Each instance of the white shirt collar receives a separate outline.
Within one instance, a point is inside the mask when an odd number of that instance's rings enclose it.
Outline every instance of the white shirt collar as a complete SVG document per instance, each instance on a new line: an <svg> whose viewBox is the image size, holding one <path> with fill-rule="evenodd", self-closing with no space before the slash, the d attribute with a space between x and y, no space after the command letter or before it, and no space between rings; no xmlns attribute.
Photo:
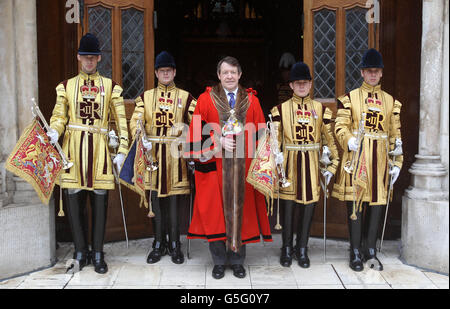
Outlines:
<svg viewBox="0 0 450 309"><path fill-rule="evenodd" d="M229 91L224 88L223 88L227 98L228 102L230 101L230 96L228 95L230 92L234 93L234 97L236 101L238 89L237 87L234 91Z"/></svg>

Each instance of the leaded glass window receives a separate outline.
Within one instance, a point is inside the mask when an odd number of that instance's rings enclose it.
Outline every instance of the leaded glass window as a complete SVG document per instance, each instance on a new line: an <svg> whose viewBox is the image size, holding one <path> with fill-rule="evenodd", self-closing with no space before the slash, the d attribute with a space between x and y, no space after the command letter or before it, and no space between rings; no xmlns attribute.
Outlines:
<svg viewBox="0 0 450 309"><path fill-rule="evenodd" d="M335 98L335 85L336 63L336 14L334 10L322 9L314 13L314 96L316 98Z"/></svg>
<svg viewBox="0 0 450 309"><path fill-rule="evenodd" d="M122 96L126 99L132 99L144 92L145 70L145 58L144 53L145 49L144 28L144 12L131 8L122 11L122 67L123 85L124 91Z"/></svg>
<svg viewBox="0 0 450 309"><path fill-rule="evenodd" d="M102 60L98 64L97 68L100 74L111 79L112 75L112 30L111 9L106 8L101 6L96 6L88 8L89 24L89 32L95 35L99 39L100 45L100 49L102 52Z"/></svg>
<svg viewBox="0 0 450 309"><path fill-rule="evenodd" d="M369 47L369 25L366 20L367 9L358 7L346 10L346 54L345 76L346 93L361 86L363 80L360 71L360 64L364 53Z"/></svg>

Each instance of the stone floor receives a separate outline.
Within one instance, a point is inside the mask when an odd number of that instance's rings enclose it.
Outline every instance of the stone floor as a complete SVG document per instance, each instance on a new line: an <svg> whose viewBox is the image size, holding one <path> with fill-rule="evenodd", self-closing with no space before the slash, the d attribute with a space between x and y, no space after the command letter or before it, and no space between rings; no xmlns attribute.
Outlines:
<svg viewBox="0 0 450 309"><path fill-rule="evenodd" d="M109 267L108 273L104 275L96 274L90 264L81 272L74 274L66 274L66 261L72 257L72 245L68 243L60 243L57 252L58 262L53 267L11 279L0 281L0 289L78 289L82 288L97 289L220 289L392 289L449 289L449 277L403 264L399 258L399 241L384 241L383 252L378 255L385 269L381 272L366 268L362 273L353 272L348 266L348 242L340 240L327 240L327 258L324 262L323 251L323 240L318 238L310 238L309 253L312 266L308 269L300 268L295 261L289 269L279 265L280 235L274 235L274 243L248 244L245 265L247 276L243 279L234 278L231 270L227 269L224 278L217 280L211 277L212 265L206 240L191 240L191 259L186 259L182 265L176 265L171 262L170 257L166 256L157 264L150 265L146 263L146 256L153 240L149 239L134 240L129 242L129 249L124 242L110 243L105 245L106 260ZM187 241L184 237L182 244L185 252L187 245Z"/></svg>

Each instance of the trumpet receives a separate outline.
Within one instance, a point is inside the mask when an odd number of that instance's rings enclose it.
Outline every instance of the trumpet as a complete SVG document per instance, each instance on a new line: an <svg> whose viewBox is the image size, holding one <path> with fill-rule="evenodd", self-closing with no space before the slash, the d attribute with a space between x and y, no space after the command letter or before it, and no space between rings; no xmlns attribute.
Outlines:
<svg viewBox="0 0 450 309"><path fill-rule="evenodd" d="M31 107L32 113L33 115L38 117L42 122L47 132L49 132L51 129L40 110L37 104L36 105L35 97L30 100L33 102L33 106ZM55 142L55 147L60 155L63 163L63 169L68 170L66 169L70 169L73 165L73 162L69 162L64 152L58 142Z"/></svg>
<svg viewBox="0 0 450 309"><path fill-rule="evenodd" d="M364 137L364 132L365 134L364 127L365 123L366 113L362 113L361 118L360 122L359 120L359 125L357 133L357 137L356 137L358 145L358 149L355 154L353 150L351 156L351 160L347 161L344 166L344 170L349 174L353 174L355 167L356 161L356 157L357 157L360 150L361 144L361 142Z"/></svg>
<svg viewBox="0 0 450 309"><path fill-rule="evenodd" d="M285 172L281 165L277 165L277 170L280 176L280 182L282 187L284 188L289 187L291 183L288 181L285 175Z"/></svg>
<svg viewBox="0 0 450 309"><path fill-rule="evenodd" d="M270 141L272 152L275 156L280 153L279 150L278 143L277 134L274 123L273 123L272 119L272 115L269 115L270 121L268 122L268 126L270 130ZM291 183L287 180L284 169L283 168L281 164L277 164L276 166L278 175L279 175L279 180L283 188L289 187Z"/></svg>

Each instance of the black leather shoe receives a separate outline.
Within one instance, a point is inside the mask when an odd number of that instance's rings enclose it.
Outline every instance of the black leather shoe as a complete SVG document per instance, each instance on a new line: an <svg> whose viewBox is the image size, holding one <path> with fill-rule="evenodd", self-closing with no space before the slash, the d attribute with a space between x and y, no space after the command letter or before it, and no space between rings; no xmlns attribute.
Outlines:
<svg viewBox="0 0 450 309"><path fill-rule="evenodd" d="M244 267L240 264L234 264L236 265L232 265L231 267L233 271L233 275L238 278L244 278L246 276L246 272Z"/></svg>
<svg viewBox="0 0 450 309"><path fill-rule="evenodd" d="M92 261L94 268L95 272L102 274L105 274L108 270L108 268L106 263L104 260L104 253L102 252L93 252L92 255Z"/></svg>
<svg viewBox="0 0 450 309"><path fill-rule="evenodd" d="M212 277L216 279L220 279L224 277L225 273L225 266L223 265L215 265L212 271Z"/></svg>
<svg viewBox="0 0 450 309"><path fill-rule="evenodd" d="M357 272L359 272L363 270L364 268L361 255L359 249L352 249L350 252L350 261L349 265L351 269Z"/></svg>
<svg viewBox="0 0 450 309"><path fill-rule="evenodd" d="M382 264L376 256L376 249L374 248L368 248L365 255L364 256L363 261L368 264L366 265L369 267L376 270L381 271L383 270L383 266Z"/></svg>
<svg viewBox="0 0 450 309"><path fill-rule="evenodd" d="M158 241L155 241L153 244L153 249L150 253L147 258L147 262L148 264L152 264L156 263L160 261L161 257L167 254L167 248L165 244Z"/></svg>
<svg viewBox="0 0 450 309"><path fill-rule="evenodd" d="M288 247L285 247L281 248L280 263L283 267L290 267L292 263L292 247L286 246Z"/></svg>
<svg viewBox="0 0 450 309"><path fill-rule="evenodd" d="M181 246L179 242L175 241L173 241L169 249L169 254L171 257L172 262L176 264L182 264L184 261L184 256L181 250Z"/></svg>
<svg viewBox="0 0 450 309"><path fill-rule="evenodd" d="M307 254L307 248L299 248L297 255L298 263L299 266L303 268L309 268L310 266L310 262L309 258Z"/></svg>
<svg viewBox="0 0 450 309"><path fill-rule="evenodd" d="M91 259L90 252L87 252L75 251L73 255L73 259L78 261L79 265L79 271L81 271L83 267L90 264L91 263Z"/></svg>

